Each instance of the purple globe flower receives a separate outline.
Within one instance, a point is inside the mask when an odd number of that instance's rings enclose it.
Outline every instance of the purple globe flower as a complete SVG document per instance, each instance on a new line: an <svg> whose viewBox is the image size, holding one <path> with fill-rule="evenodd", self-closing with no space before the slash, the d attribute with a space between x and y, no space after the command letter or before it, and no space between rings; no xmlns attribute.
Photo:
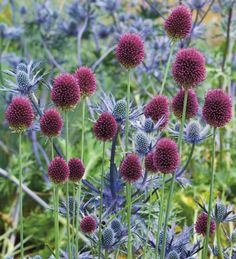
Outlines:
<svg viewBox="0 0 236 259"><path fill-rule="evenodd" d="M68 163L69 169L69 180L73 182L77 182L81 180L84 174L85 170L85 168L82 161L78 158L71 158Z"/></svg>
<svg viewBox="0 0 236 259"><path fill-rule="evenodd" d="M208 124L214 127L223 127L231 120L232 116L232 102L230 96L220 89L214 89L208 91L205 97L205 100L202 113L205 120Z"/></svg>
<svg viewBox="0 0 236 259"><path fill-rule="evenodd" d="M154 163L154 152L150 152L146 155L145 160L145 168L148 172L153 173L157 173L158 171Z"/></svg>
<svg viewBox="0 0 236 259"><path fill-rule="evenodd" d="M55 157L51 162L48 167L48 174L49 178L53 183L58 184L63 183L68 179L69 175L69 168L66 162L63 158L59 157Z"/></svg>
<svg viewBox="0 0 236 259"><path fill-rule="evenodd" d="M192 17L191 10L188 8L182 5L180 5L174 9L165 21L164 26L165 30L170 38L173 40L178 40L186 38L190 33L192 28Z"/></svg>
<svg viewBox="0 0 236 259"><path fill-rule="evenodd" d="M198 102L196 94L192 89L189 89L188 91L188 95L186 113L186 119L188 120L196 116L197 114L199 105ZM183 118L182 117L183 112L184 100L185 91L181 89L178 92L173 98L172 103L172 109L174 113L175 116L179 119Z"/></svg>
<svg viewBox="0 0 236 259"><path fill-rule="evenodd" d="M204 212L202 212L198 217L196 222L195 225L195 229L197 233L202 235L205 236L207 231L207 224L208 214ZM212 219L211 218L210 227L210 234L214 234L216 228L216 224L214 220Z"/></svg>
<svg viewBox="0 0 236 259"><path fill-rule="evenodd" d="M188 48L184 49L181 49L177 52L176 57L176 59L172 67L172 71L174 79L178 84L186 89L194 87L201 83L201 82L205 80L206 73L205 64L205 59L203 55L197 50L193 48Z"/></svg>
<svg viewBox="0 0 236 259"><path fill-rule="evenodd" d="M119 63L128 69L133 68L139 65L143 61L144 57L144 44L143 40L138 34L132 33L125 33L120 37L119 42L116 48L116 57Z"/></svg>
<svg viewBox="0 0 236 259"><path fill-rule="evenodd" d="M95 217L89 216L85 216L80 222L80 228L82 232L86 234L90 234L94 232L95 231L97 227L97 223L95 219L93 218Z"/></svg>

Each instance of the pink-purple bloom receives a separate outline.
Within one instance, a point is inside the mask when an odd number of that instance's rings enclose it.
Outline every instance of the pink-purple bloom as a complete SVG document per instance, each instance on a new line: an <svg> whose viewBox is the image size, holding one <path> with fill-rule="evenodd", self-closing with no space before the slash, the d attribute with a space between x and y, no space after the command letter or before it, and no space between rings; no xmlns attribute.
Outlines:
<svg viewBox="0 0 236 259"><path fill-rule="evenodd" d="M77 182L81 180L84 174L85 170L85 168L82 161L78 158L71 158L68 163L69 169L69 180L73 182Z"/></svg>
<svg viewBox="0 0 236 259"><path fill-rule="evenodd" d="M196 233L200 234L204 236L206 235L207 229L208 214L204 212L203 212L199 215L198 215L196 223L195 222L195 227ZM210 225L210 234L214 234L216 228L216 224L214 220L212 219L211 218Z"/></svg>
<svg viewBox="0 0 236 259"><path fill-rule="evenodd" d="M60 184L65 182L68 179L69 175L69 168L66 162L63 158L59 157L55 157L51 162L48 167L48 176L51 181L56 184Z"/></svg>
<svg viewBox="0 0 236 259"><path fill-rule="evenodd" d="M94 232L95 231L97 227L97 223L94 217L90 216L85 216L85 218L84 216L80 222L80 228L82 232L86 234L90 234Z"/></svg>

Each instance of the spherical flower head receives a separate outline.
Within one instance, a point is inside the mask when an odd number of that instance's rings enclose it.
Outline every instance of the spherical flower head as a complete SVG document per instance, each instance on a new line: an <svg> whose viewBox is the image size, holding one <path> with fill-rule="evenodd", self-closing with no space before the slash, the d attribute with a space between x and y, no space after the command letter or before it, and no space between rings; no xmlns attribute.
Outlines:
<svg viewBox="0 0 236 259"><path fill-rule="evenodd" d="M177 52L175 62L173 63L172 70L173 75L174 79L178 84L186 89L194 87L201 83L201 82L205 80L206 74L205 63L205 59L203 55L197 50L193 48L188 48L184 49L181 49Z"/></svg>
<svg viewBox="0 0 236 259"><path fill-rule="evenodd" d="M232 102L230 96L220 89L214 89L208 91L205 97L205 100L202 113L205 120L208 124L212 126L217 128L219 127L223 127L231 120L232 116Z"/></svg>
<svg viewBox="0 0 236 259"><path fill-rule="evenodd" d="M112 113L116 120L116 121L120 122L124 119L126 118L126 105L127 105L125 100L119 100L115 105Z"/></svg>
<svg viewBox="0 0 236 259"><path fill-rule="evenodd" d="M81 231L85 234L90 234L94 232L95 231L97 227L97 223L95 219L93 218L95 217L89 216L85 216L80 222L80 227Z"/></svg>
<svg viewBox="0 0 236 259"><path fill-rule="evenodd" d="M27 73L27 65L24 63L19 63L17 66L17 74L19 71L23 71Z"/></svg>
<svg viewBox="0 0 236 259"><path fill-rule="evenodd" d="M5 114L6 119L11 129L13 129L15 132L20 133L24 131L32 125L34 118L34 112L31 103L28 98L24 97L15 97L12 101L8 108L6 109Z"/></svg>
<svg viewBox="0 0 236 259"><path fill-rule="evenodd" d="M94 94L96 90L96 79L95 75L91 69L87 67L81 67L77 69L75 73L75 76L78 81L78 82L80 89L81 95L86 96L90 96Z"/></svg>
<svg viewBox="0 0 236 259"><path fill-rule="evenodd" d="M124 179L126 181L130 183L137 181L142 175L142 171L141 162L139 158L136 154L130 153L129 153L121 163L120 167L120 171L121 175Z"/></svg>
<svg viewBox="0 0 236 259"><path fill-rule="evenodd" d="M187 125L186 130L186 138L187 142L194 144L196 144L200 142L201 138L201 126L199 122L197 121L192 121Z"/></svg>
<svg viewBox="0 0 236 259"><path fill-rule="evenodd" d="M68 163L69 169L69 180L73 182L77 182L81 180L84 174L85 170L85 168L82 161L78 158L71 158Z"/></svg>
<svg viewBox="0 0 236 259"><path fill-rule="evenodd" d="M192 89L189 89L188 92L187 104L186 111L186 119L188 120L196 116L197 114L199 105L198 102L196 94ZM172 109L173 111L175 116L179 119L183 118L182 117L183 112L184 100L185 91L181 89L178 92L173 98L172 103Z"/></svg>
<svg viewBox="0 0 236 259"><path fill-rule="evenodd" d="M150 148L150 141L148 137L145 133L141 132L138 132L135 138L135 144L136 152L141 155L146 155L148 152Z"/></svg>
<svg viewBox="0 0 236 259"><path fill-rule="evenodd" d="M182 5L176 7L166 19L164 24L164 28L170 38L175 41L180 40L185 38L190 34L192 27L192 17L191 10L188 8Z"/></svg>
<svg viewBox="0 0 236 259"><path fill-rule="evenodd" d="M158 171L162 173L172 173L178 168L179 162L179 155L177 146L175 142L168 138L163 138L158 141L154 154L153 161L154 159L154 164Z"/></svg>
<svg viewBox="0 0 236 259"><path fill-rule="evenodd" d="M116 234L119 234L121 232L122 228L121 222L117 219L114 219L111 223L111 227Z"/></svg>
<svg viewBox="0 0 236 259"><path fill-rule="evenodd" d="M154 152L150 152L146 155L145 160L145 168L148 172L153 173L157 173L158 171L155 165L154 164Z"/></svg>
<svg viewBox="0 0 236 259"><path fill-rule="evenodd" d="M202 212L198 217L196 222L195 225L195 229L197 233L202 235L205 236L207 231L207 222L208 214L204 212ZM214 220L212 219L211 218L210 227L210 234L213 234L214 233L216 228L216 224Z"/></svg>
<svg viewBox="0 0 236 259"><path fill-rule="evenodd" d="M179 254L175 251L173 251L175 250L171 251L168 255L167 259L180 259L180 258Z"/></svg>
<svg viewBox="0 0 236 259"><path fill-rule="evenodd" d="M150 118L149 117L155 122L156 122L162 118L164 115L164 119L160 129L164 129L167 125L169 121L169 103L167 97L162 95L158 95L160 96L156 96L151 100L149 102L145 107L144 110L144 114L146 118Z"/></svg>
<svg viewBox="0 0 236 259"><path fill-rule="evenodd" d="M111 140L115 135L117 131L118 127L117 123L114 117L111 113L107 112L103 112L95 123L93 129L95 135L98 140L105 141Z"/></svg>
<svg viewBox="0 0 236 259"><path fill-rule="evenodd" d="M68 73L65 73L58 75L54 80L52 89L51 94L51 98L55 105L64 111L68 111L76 106L80 99L80 89L76 78L72 75Z"/></svg>
<svg viewBox="0 0 236 259"><path fill-rule="evenodd" d="M114 241L114 232L111 228L107 228L103 231L102 236L102 244L105 249L107 249L111 247L113 245Z"/></svg>
<svg viewBox="0 0 236 259"><path fill-rule="evenodd" d="M64 183L68 178L69 176L69 168L66 162L63 158L59 157L55 157L51 162L48 167L48 174L49 178L53 183L58 184Z"/></svg>
<svg viewBox="0 0 236 259"><path fill-rule="evenodd" d="M56 109L53 108L46 110L43 115L40 119L40 127L42 134L50 138L58 136L61 132L63 124L63 122L62 118L60 114Z"/></svg>
<svg viewBox="0 0 236 259"><path fill-rule="evenodd" d="M125 33L120 37L119 42L116 48L116 57L119 63L125 67L126 69L130 69L135 67L142 63L144 59L144 42L142 38L137 34L133 33Z"/></svg>
<svg viewBox="0 0 236 259"><path fill-rule="evenodd" d="M144 124L144 128L145 132L150 133L152 132L154 127L154 123L152 119L149 117L150 118L146 118Z"/></svg>

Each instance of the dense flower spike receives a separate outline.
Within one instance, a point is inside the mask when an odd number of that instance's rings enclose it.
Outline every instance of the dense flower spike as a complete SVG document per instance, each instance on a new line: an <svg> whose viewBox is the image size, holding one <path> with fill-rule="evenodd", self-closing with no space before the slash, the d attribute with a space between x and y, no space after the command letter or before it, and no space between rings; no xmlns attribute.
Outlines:
<svg viewBox="0 0 236 259"><path fill-rule="evenodd" d="M142 175L142 171L141 162L139 158L136 154L130 153L131 154L127 154L127 155L123 161L121 163L120 167L120 171L121 175L124 179L125 180L130 183L137 181Z"/></svg>
<svg viewBox="0 0 236 259"><path fill-rule="evenodd" d="M19 71L23 71L27 73L27 65L24 63L19 63L17 66L17 74Z"/></svg>
<svg viewBox="0 0 236 259"><path fill-rule="evenodd" d="M55 105L65 111L74 108L79 101L80 99L80 89L76 78L72 75L68 73L63 73L65 74L61 74L54 79L54 81L51 93L51 98Z"/></svg>
<svg viewBox="0 0 236 259"><path fill-rule="evenodd" d="M122 229L122 227L121 223L118 219L114 219L111 223L111 227L115 233L119 235Z"/></svg>
<svg viewBox="0 0 236 259"><path fill-rule="evenodd" d="M215 207L215 217L216 221L221 222L223 222L224 221L225 217L227 214L227 209L225 205L221 203L218 202Z"/></svg>
<svg viewBox="0 0 236 259"><path fill-rule="evenodd" d="M186 141L189 143L196 144L200 142L201 140L201 126L199 122L197 121L192 121L187 125L186 130Z"/></svg>
<svg viewBox="0 0 236 259"><path fill-rule="evenodd" d="M185 49L181 49L177 52L175 61L172 67L172 71L174 79L178 84L186 89L197 86L199 84L203 81L205 80L206 73L205 64L205 59L203 55L197 50L193 48L187 48Z"/></svg>
<svg viewBox="0 0 236 259"><path fill-rule="evenodd" d="M78 82L80 89L81 94L85 96L90 96L94 94L96 90L96 79L95 75L91 69L87 67L81 67L77 69L75 73L75 76L78 81Z"/></svg>
<svg viewBox="0 0 236 259"><path fill-rule="evenodd" d="M231 120L232 116L232 102L230 96L220 89L212 89L214 90L209 90L205 97L205 100L202 113L205 120L208 124L214 127L223 127Z"/></svg>
<svg viewBox="0 0 236 259"><path fill-rule="evenodd" d="M128 69L133 68L139 65L143 61L144 57L144 44L143 40L138 34L132 33L126 33L121 36L118 44L116 48L116 57L119 63Z"/></svg>
<svg viewBox="0 0 236 259"><path fill-rule="evenodd" d="M55 157L51 162L48 167L48 174L49 178L53 183L58 184L63 183L68 179L69 175L69 168L66 162L63 158L59 157Z"/></svg>
<svg viewBox="0 0 236 259"><path fill-rule="evenodd" d="M186 38L190 33L192 28L192 17L191 10L188 8L182 5L180 5L174 9L165 21L164 26L165 30L170 38L173 40L178 40Z"/></svg>
<svg viewBox="0 0 236 259"><path fill-rule="evenodd" d="M116 104L113 110L113 113L112 113L115 118L118 122L120 122L126 118L126 101L124 100L119 100Z"/></svg>
<svg viewBox="0 0 236 259"><path fill-rule="evenodd" d="M69 180L75 182L77 182L81 180L84 174L85 170L85 168L82 162L79 158L71 158L68 163L69 169Z"/></svg>
<svg viewBox="0 0 236 259"><path fill-rule="evenodd" d="M40 120L40 128L42 133L46 136L50 138L58 136L60 133L63 125L63 121L61 116L59 112L56 109L52 108L47 110L46 110Z"/></svg>
<svg viewBox="0 0 236 259"><path fill-rule="evenodd" d="M113 245L114 241L114 232L111 228L107 228L103 231L102 236L102 244L105 249L107 249L111 247Z"/></svg>
<svg viewBox="0 0 236 259"><path fill-rule="evenodd" d="M150 133L152 132L155 124L154 123L152 119L150 118L146 118L144 124L144 128L145 132Z"/></svg>
<svg viewBox="0 0 236 259"><path fill-rule="evenodd" d="M153 173L157 173L158 171L155 165L154 164L154 152L150 152L146 155L145 160L145 168L148 172Z"/></svg>
<svg viewBox="0 0 236 259"><path fill-rule="evenodd" d="M160 128L162 129L166 127L169 121L169 103L167 97L162 95L158 95L160 96L156 96L145 106L144 110L144 114L146 118L150 117L153 121L158 122L156 121L160 120L163 116L164 118L163 122Z"/></svg>
<svg viewBox="0 0 236 259"><path fill-rule="evenodd" d="M115 135L117 131L118 127L117 123L113 115L108 112L103 112L105 113L102 113L94 125L93 130L95 135L99 140L106 141L111 140Z"/></svg>
<svg viewBox="0 0 236 259"><path fill-rule="evenodd" d="M197 233L202 235L205 236L207 231L207 222L208 214L204 212L202 212L198 217L196 222L195 225L195 229ZM213 234L214 233L216 228L216 224L214 220L211 219L210 226L210 234Z"/></svg>
<svg viewBox="0 0 236 259"><path fill-rule="evenodd" d="M192 89L189 89L188 91L188 95L186 113L186 118L187 120L192 118L196 116L198 111L198 102L196 94ZM178 119L181 119L182 117L183 112L184 100L185 91L181 89L178 92L173 98L172 103L172 109L175 115Z"/></svg>
<svg viewBox="0 0 236 259"><path fill-rule="evenodd" d="M26 72L24 71L18 71L16 77L17 84L19 88L24 89L25 89L29 86L30 82L30 80Z"/></svg>
<svg viewBox="0 0 236 259"><path fill-rule="evenodd" d="M135 144L136 152L140 155L146 155L148 152L150 148L150 141L148 137L145 133L141 132L138 132L135 138Z"/></svg>
<svg viewBox="0 0 236 259"><path fill-rule="evenodd" d="M28 98L22 97L15 97L7 109L5 113L5 116L8 123L10 127L11 128L15 131L19 133L22 132L31 126L33 122L34 118L34 114L33 109L31 103Z"/></svg>
<svg viewBox="0 0 236 259"><path fill-rule="evenodd" d="M154 158L154 164L158 171L160 171L162 173L173 173L177 168L179 164L179 155L177 146L175 142L170 139L166 138L162 138L162 139L158 141L154 155L153 160Z"/></svg>
<svg viewBox="0 0 236 259"><path fill-rule="evenodd" d="M86 234L90 234L94 232L96 230L97 224L96 219L95 221L94 217L90 216L85 216L80 222L80 228L82 232Z"/></svg>
<svg viewBox="0 0 236 259"><path fill-rule="evenodd" d="M180 259L180 257L177 252L173 250L174 251L171 251L168 255L167 259Z"/></svg>

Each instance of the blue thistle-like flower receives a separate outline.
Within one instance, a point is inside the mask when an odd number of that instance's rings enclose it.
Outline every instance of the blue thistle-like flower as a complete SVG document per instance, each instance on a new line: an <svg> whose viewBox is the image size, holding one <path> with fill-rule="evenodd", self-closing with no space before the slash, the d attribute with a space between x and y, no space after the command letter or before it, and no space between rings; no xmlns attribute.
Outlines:
<svg viewBox="0 0 236 259"><path fill-rule="evenodd" d="M119 100L115 105L112 113L115 118L117 122L120 122L126 118L126 106L127 104L125 100Z"/></svg>
<svg viewBox="0 0 236 259"><path fill-rule="evenodd" d="M25 91L29 85L30 83L30 81L27 73L21 70L17 72L16 77L16 81L19 88L23 90L21 91Z"/></svg>
<svg viewBox="0 0 236 259"><path fill-rule="evenodd" d="M114 241L114 232L111 228L107 228L103 231L102 236L102 244L105 249L107 249L111 247L113 245Z"/></svg>
<svg viewBox="0 0 236 259"><path fill-rule="evenodd" d="M227 209L225 205L221 203L217 203L215 207L215 217L216 221L221 222L223 222L227 211Z"/></svg>
<svg viewBox="0 0 236 259"><path fill-rule="evenodd" d="M135 138L135 148L137 153L141 155L145 155L149 152L150 148L150 141L148 137L145 133L141 132L138 132Z"/></svg>
<svg viewBox="0 0 236 259"><path fill-rule="evenodd" d="M152 119L151 118L147 118L146 120L145 118L144 127L145 132L150 133L152 132L154 127L154 123Z"/></svg>
<svg viewBox="0 0 236 259"><path fill-rule="evenodd" d="M132 126L137 129L138 129L147 133L157 132L159 130L163 123L165 117L164 116L162 117L155 123L150 117L146 118L143 115L143 118L139 120L135 120L132 122Z"/></svg>
<svg viewBox="0 0 236 259"><path fill-rule="evenodd" d="M17 70L16 68L18 74L19 71L25 71L23 72L27 73L27 65L24 63L19 63L17 66Z"/></svg>
<svg viewBox="0 0 236 259"><path fill-rule="evenodd" d="M118 219L114 219L111 223L111 227L115 233L119 235L122 229L122 225L120 221Z"/></svg>
<svg viewBox="0 0 236 259"><path fill-rule="evenodd" d="M231 236L231 241L234 243L236 243L236 230L234 230Z"/></svg>
<svg viewBox="0 0 236 259"><path fill-rule="evenodd" d="M180 258L177 252L173 250L174 251L172 251L168 254L167 259L180 259Z"/></svg>
<svg viewBox="0 0 236 259"><path fill-rule="evenodd" d="M214 256L218 257L220 255L218 247L215 245L214 245L212 249L212 252Z"/></svg>

